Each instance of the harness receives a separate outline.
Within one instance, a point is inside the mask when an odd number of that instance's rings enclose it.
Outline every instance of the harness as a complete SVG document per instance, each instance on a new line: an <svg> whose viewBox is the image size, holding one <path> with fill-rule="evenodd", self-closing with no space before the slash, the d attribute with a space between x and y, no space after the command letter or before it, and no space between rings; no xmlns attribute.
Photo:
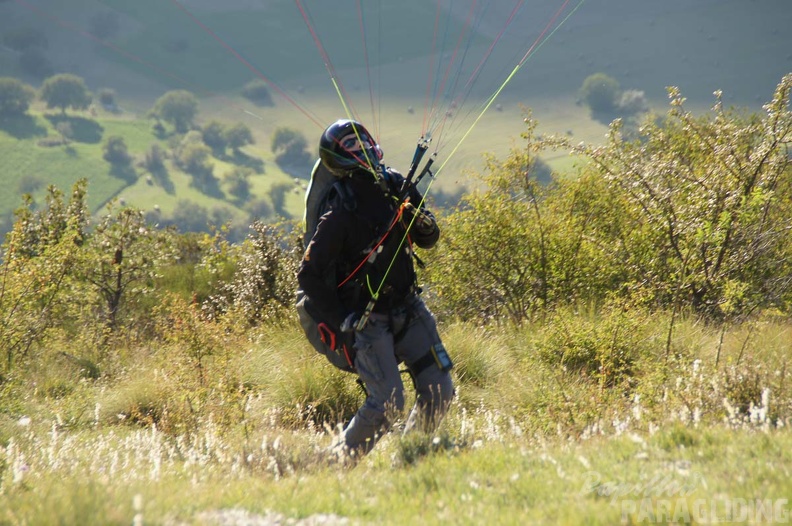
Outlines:
<svg viewBox="0 0 792 526"><path fill-rule="evenodd" d="M361 293L365 287L372 299L376 293L371 287L370 274L380 254L389 252L392 243L398 241L398 236L392 234L397 225L401 222L406 204L402 202L383 233L377 235L361 252L363 257L356 263L350 264L348 275L337 284L338 290L351 283L355 284L353 303L359 303ZM385 285L381 291L384 297L380 298L379 311L389 313L394 309L407 306L411 297L420 293L420 289L417 284L417 276L413 273L413 282L407 293L400 297L390 296L391 290L389 285ZM328 200L332 199L334 192L344 209L367 223L372 224L371 220L357 213L357 203L353 192L343 179L335 182L331 191L328 195ZM409 253L417 260L419 267L423 268L424 264L417 256L411 247L411 241L409 241ZM381 300L386 300L384 306ZM370 310L366 315L370 315Z"/></svg>

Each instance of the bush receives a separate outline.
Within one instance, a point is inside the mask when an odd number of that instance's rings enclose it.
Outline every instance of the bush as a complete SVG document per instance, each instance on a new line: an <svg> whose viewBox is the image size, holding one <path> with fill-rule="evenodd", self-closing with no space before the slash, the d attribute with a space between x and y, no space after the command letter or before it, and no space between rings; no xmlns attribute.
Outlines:
<svg viewBox="0 0 792 526"><path fill-rule="evenodd" d="M237 167L223 177L229 193L235 197L238 201L243 202L250 198L250 191L251 189L250 178L253 173L252 169L245 167Z"/></svg>
<svg viewBox="0 0 792 526"><path fill-rule="evenodd" d="M597 316L583 316L572 310L560 310L552 315L543 326L543 334L539 337L538 351L539 357L550 366L561 367L596 381L603 386L611 387L631 378L635 371L636 363L641 356L657 356L662 349L653 348L649 342L655 341L646 337L645 321L641 312L612 306L605 306Z"/></svg>
<svg viewBox="0 0 792 526"><path fill-rule="evenodd" d="M431 290L438 295L437 314L451 318L485 320L508 320L520 324L549 309L572 302L581 296L597 297L611 288L614 278L614 248L598 241L596 234L602 220L613 224L614 218L601 216L601 206L611 205L605 185L591 178L557 181L549 185L542 184L531 176L539 151L552 145L547 139L531 138L524 150L517 150L503 163L490 159L488 173L482 176L483 188L463 198L461 206L442 219L442 235L437 250L432 252L433 263L428 268ZM529 120L529 134L535 124Z"/></svg>
<svg viewBox="0 0 792 526"><path fill-rule="evenodd" d="M205 144L212 149L215 153L220 154L224 153L228 145L228 141L225 134L226 129L222 122L214 120L206 124L202 129L202 139Z"/></svg>
<svg viewBox="0 0 792 526"><path fill-rule="evenodd" d="M112 136L107 139L103 148L103 158L112 165L123 166L129 166L133 158L129 154L124 138L119 136Z"/></svg>
<svg viewBox="0 0 792 526"><path fill-rule="evenodd" d="M182 133L186 132L192 125L195 118L198 112L198 102L194 95L188 91L182 90L176 90L168 92L157 100L151 112L153 116L158 118L173 125L177 132Z"/></svg>
<svg viewBox="0 0 792 526"><path fill-rule="evenodd" d="M618 108L618 103L621 96L621 88L618 81L603 73L596 73L587 77L584 81L580 91L580 97L587 106L591 109L592 113L611 114Z"/></svg>
<svg viewBox="0 0 792 526"><path fill-rule="evenodd" d="M16 116L23 115L28 111L30 104L35 99L35 92L33 88L14 78L0 77L0 117L7 116Z"/></svg>
<svg viewBox="0 0 792 526"><path fill-rule="evenodd" d="M301 255L292 249L286 233L256 220L250 227L252 231L245 242L239 249L236 273L231 281L221 284L218 293L210 298L207 307L215 318L232 310L251 325L266 321L279 319L292 308L296 286L296 274Z"/></svg>
<svg viewBox="0 0 792 526"><path fill-rule="evenodd" d="M99 90L97 97L100 104L106 109L112 111L117 111L116 93L113 89L107 88L103 88Z"/></svg>
<svg viewBox="0 0 792 526"><path fill-rule="evenodd" d="M262 80L253 80L244 86L242 90L242 95L255 104L261 106L269 106L274 105L269 91L268 84Z"/></svg>
<svg viewBox="0 0 792 526"><path fill-rule="evenodd" d="M48 108L60 108L64 114L67 108L72 108L76 110L86 109L91 103L92 98L87 88L83 79L75 75L69 74L59 74L46 79L42 86L40 93L41 99L45 101Z"/></svg>
<svg viewBox="0 0 792 526"><path fill-rule="evenodd" d="M211 174L213 171L213 166L210 160L211 154L211 150L207 147L201 144L189 144L180 151L179 160L180 165L188 174L200 176L206 174Z"/></svg>

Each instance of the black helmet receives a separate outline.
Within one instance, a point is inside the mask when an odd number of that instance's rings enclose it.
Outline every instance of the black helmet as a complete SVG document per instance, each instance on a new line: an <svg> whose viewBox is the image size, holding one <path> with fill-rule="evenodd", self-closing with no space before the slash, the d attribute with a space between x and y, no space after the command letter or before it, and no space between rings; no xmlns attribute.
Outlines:
<svg viewBox="0 0 792 526"><path fill-rule="evenodd" d="M341 119L330 125L321 136L319 147L319 153L322 164L336 176L341 177L356 169L361 168L372 172L376 170L383 156L383 152L372 136L363 125L355 121L347 119Z"/></svg>

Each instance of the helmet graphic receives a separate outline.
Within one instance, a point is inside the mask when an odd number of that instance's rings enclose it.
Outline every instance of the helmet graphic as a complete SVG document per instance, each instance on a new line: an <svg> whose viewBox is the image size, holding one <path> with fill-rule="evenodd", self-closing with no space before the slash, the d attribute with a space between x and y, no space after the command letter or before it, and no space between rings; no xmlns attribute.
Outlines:
<svg viewBox="0 0 792 526"><path fill-rule="evenodd" d="M332 124L324 131L320 140L319 151L321 162L330 172L339 177L343 177L349 172L359 168L373 172L379 164L383 156L382 150L368 131L363 125L353 120L341 119Z"/></svg>

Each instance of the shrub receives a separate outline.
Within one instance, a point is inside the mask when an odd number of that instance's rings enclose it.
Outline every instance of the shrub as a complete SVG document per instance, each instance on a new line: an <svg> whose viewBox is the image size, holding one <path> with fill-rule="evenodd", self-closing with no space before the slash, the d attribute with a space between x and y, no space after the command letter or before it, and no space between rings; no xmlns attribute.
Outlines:
<svg viewBox="0 0 792 526"><path fill-rule="evenodd" d="M276 154L276 161L280 166L292 168L296 171L302 171L306 173L310 172L311 160L311 156L307 151L307 141L303 135L298 131L287 127L281 127L276 129L273 135L271 143L271 151Z"/></svg>
<svg viewBox="0 0 792 526"><path fill-rule="evenodd" d="M3 285L0 289L0 353L3 369L9 370L20 360L24 359L33 345L46 337L48 329L59 324L70 307L70 300L64 292L68 279L76 262L79 248L85 239L88 213L85 197L86 183L83 179L74 185L70 201L65 203L63 193L49 186L46 207L34 213L30 208L32 202L26 197L24 206L17 210L15 223L2 246L0 276Z"/></svg>
<svg viewBox="0 0 792 526"><path fill-rule="evenodd" d="M14 116L23 115L28 111L30 104L35 99L35 92L33 88L14 78L0 77L0 117L7 116Z"/></svg>
<svg viewBox="0 0 792 526"><path fill-rule="evenodd" d="M220 154L224 153L228 145L228 141L225 134L226 129L223 123L213 120L206 124L202 129L202 141L216 153Z"/></svg>
<svg viewBox="0 0 792 526"><path fill-rule="evenodd" d="M252 169L245 167L237 167L224 176L225 183L230 194L237 198L238 201L243 202L247 200L250 196L251 185L250 182L250 177L253 173Z"/></svg>
<svg viewBox="0 0 792 526"><path fill-rule="evenodd" d="M116 93L113 89L107 88L103 88L99 90L97 97L101 105L106 109L114 111L116 110Z"/></svg>
<svg viewBox="0 0 792 526"><path fill-rule="evenodd" d="M611 387L630 379L635 372L635 365L640 356L658 355L659 350L650 346L651 340L646 337L645 323L642 315L639 311L629 310L615 306L606 306L598 316L582 316L570 310L561 310L553 314L547 321L543 328L544 335L540 337L538 352L541 359L549 365L562 367L597 381L601 385Z"/></svg>
<svg viewBox="0 0 792 526"><path fill-rule="evenodd" d="M132 160L132 158L128 152L127 146L123 137L119 136L112 136L107 139L103 148L103 158L112 165L125 166L129 166Z"/></svg>
<svg viewBox="0 0 792 526"><path fill-rule="evenodd" d="M669 88L670 109L665 120L645 123L640 132L640 141L623 139L620 122L614 122L605 145L585 150L597 177L611 187L613 195L621 195L622 209L609 217L621 230L617 246L623 247L624 278L633 293L652 305L679 309L687 305L713 319L735 319L770 306L786 308L792 284L789 279L789 235L792 191L787 178L792 161L785 145L792 137L792 113L789 109L792 75L787 75L778 86L771 102L764 106L764 115L747 116L724 108L719 92L711 115L694 115L684 107L684 99L677 88Z"/></svg>
<svg viewBox="0 0 792 526"><path fill-rule="evenodd" d="M214 318L232 310L250 324L257 324L265 321L279 319L292 308L296 283L296 274L300 256L291 246L285 233L256 220L250 227L252 231L245 242L238 248L237 267L233 279L220 285L218 293L212 296L206 305Z"/></svg>
<svg viewBox="0 0 792 526"><path fill-rule="evenodd" d="M267 83L262 80L253 80L244 86L242 90L242 95L255 104L262 106L270 106L273 104Z"/></svg>
<svg viewBox="0 0 792 526"><path fill-rule="evenodd" d="M41 99L45 101L48 108L60 108L64 114L68 107L77 110L86 109L91 103L92 99L83 79L75 75L69 74L59 74L46 79L42 86L40 93Z"/></svg>
<svg viewBox="0 0 792 526"><path fill-rule="evenodd" d="M612 114L617 109L621 94L621 89L618 81L603 73L596 73L587 77L584 81L580 91L580 97L594 113Z"/></svg>
<svg viewBox="0 0 792 526"><path fill-rule="evenodd" d="M174 90L166 93L156 101L151 113L156 117L173 125L177 132L182 133L186 132L192 124L198 112L198 102L194 95L188 91L182 90Z"/></svg>

